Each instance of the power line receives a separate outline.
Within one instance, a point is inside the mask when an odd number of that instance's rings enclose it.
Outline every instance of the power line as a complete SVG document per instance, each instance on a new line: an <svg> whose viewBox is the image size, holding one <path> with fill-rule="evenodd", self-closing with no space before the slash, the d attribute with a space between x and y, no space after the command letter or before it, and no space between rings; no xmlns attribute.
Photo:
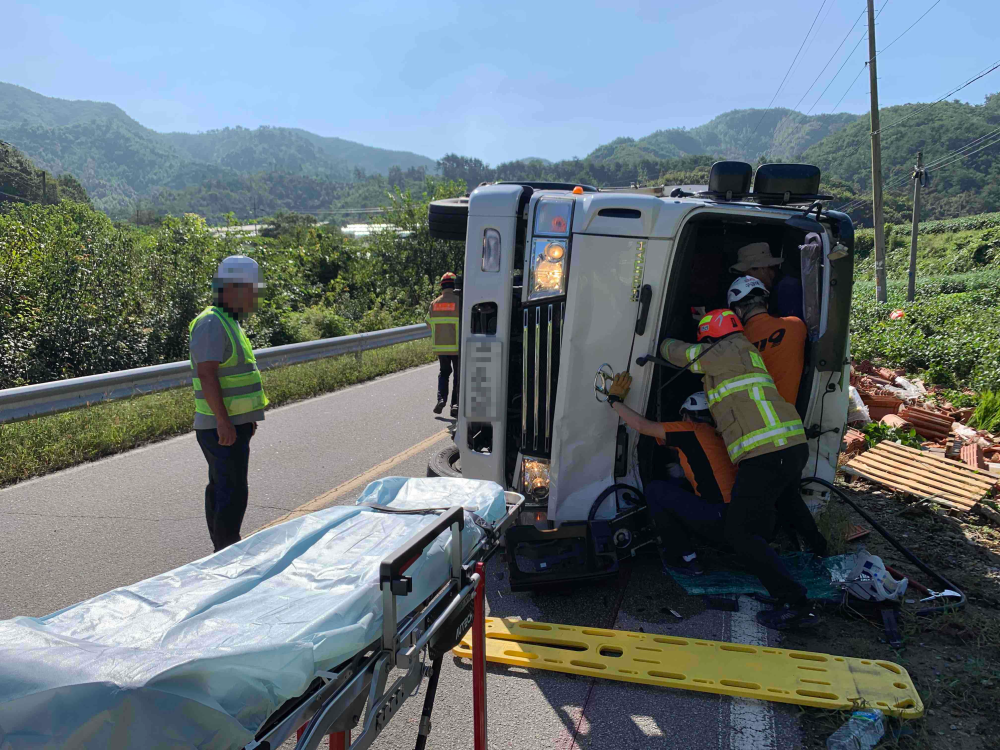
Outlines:
<svg viewBox="0 0 1000 750"><path fill-rule="evenodd" d="M807 58L813 45L827 23L835 4L834 2L829 2L825 13L816 27L815 33L810 37L807 36L807 43L798 61L793 68L789 80L793 80L797 74L799 69Z"/></svg>
<svg viewBox="0 0 1000 750"><path fill-rule="evenodd" d="M881 127L880 132L882 132L893 127L941 102L992 72L1000 68L1000 61L998 61L980 73L959 86L951 90L933 102L928 104L921 108L887 125Z"/></svg>
<svg viewBox="0 0 1000 750"><path fill-rule="evenodd" d="M936 0L926 11L903 32L881 50L878 51L877 54L882 54L890 47L907 33L935 7L942 1L940 0Z"/></svg>
<svg viewBox="0 0 1000 750"><path fill-rule="evenodd" d="M955 158L943 164L939 164L935 167L936 171L939 171L970 156L975 154L1000 142L1000 136L989 143L985 144L974 150L961 156Z"/></svg>
<svg viewBox="0 0 1000 750"><path fill-rule="evenodd" d="M810 114L832 85L837 79L860 45L863 42L867 39L867 29L855 45L840 67L837 72L824 89L824 90L810 108L806 114ZM888 3L888 0L886 1L876 15L876 20L880 15Z"/></svg>
<svg viewBox="0 0 1000 750"><path fill-rule="evenodd" d="M971 141L947 154L933 162L925 166L925 169L930 169L931 167L935 167L951 157L982 141L1000 133L1000 126L992 131Z"/></svg>
<svg viewBox="0 0 1000 750"><path fill-rule="evenodd" d="M939 171L1000 142L1000 136L974 150L967 153L962 153L971 147L975 146L983 141L1000 135L1000 126L990 132L971 141L924 166L925 170ZM854 199L838 209L846 212L854 209L867 202L871 196L871 191L864 196ZM886 183L884 190L892 189L909 181L912 177L907 174L903 174Z"/></svg>
<svg viewBox="0 0 1000 750"><path fill-rule="evenodd" d="M802 51L810 34L818 19L821 12L826 4L827 0L823 1L796 54L789 66L778 88L754 129L745 139L739 150L743 151L750 139L755 135L767 113L769 112L783 87L795 63Z"/></svg>
<svg viewBox="0 0 1000 750"><path fill-rule="evenodd" d="M858 23L865 14L865 10L863 10L841 42L830 57L812 83L793 108L797 110L803 101L816 84L847 40L856 27Z"/></svg>
<svg viewBox="0 0 1000 750"><path fill-rule="evenodd" d="M41 202L15 195L0 191L0 195L22 201L28 203L37 204L41 204Z"/></svg>
<svg viewBox="0 0 1000 750"><path fill-rule="evenodd" d="M866 65L861 68L856 77L849 86L840 99L831 111L830 114L834 114L846 96L851 91L858 80L865 71L867 67L867 62Z"/></svg>

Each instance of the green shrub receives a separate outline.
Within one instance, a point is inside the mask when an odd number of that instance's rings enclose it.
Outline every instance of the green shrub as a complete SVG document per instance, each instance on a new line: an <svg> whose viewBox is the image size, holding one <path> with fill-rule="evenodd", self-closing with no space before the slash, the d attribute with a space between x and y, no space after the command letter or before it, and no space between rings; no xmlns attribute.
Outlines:
<svg viewBox="0 0 1000 750"><path fill-rule="evenodd" d="M905 430L877 422L866 424L863 429L866 444L870 449L885 440L892 442L898 442L905 446L920 448L922 444L922 440L913 429Z"/></svg>
<svg viewBox="0 0 1000 750"><path fill-rule="evenodd" d="M270 337L274 345L302 342L348 335L353 332L349 322L332 308L316 305L299 312L289 312L280 316L280 328L272 333Z"/></svg>
<svg viewBox="0 0 1000 750"><path fill-rule="evenodd" d="M968 423L970 427L986 430L992 433L1000 431L1000 392L986 391L980 395L980 399L971 418Z"/></svg>

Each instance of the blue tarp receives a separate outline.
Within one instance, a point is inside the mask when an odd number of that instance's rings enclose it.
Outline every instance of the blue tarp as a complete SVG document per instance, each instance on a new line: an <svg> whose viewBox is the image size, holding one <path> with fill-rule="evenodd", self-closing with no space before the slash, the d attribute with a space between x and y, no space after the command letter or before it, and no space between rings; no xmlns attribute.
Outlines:
<svg viewBox="0 0 1000 750"><path fill-rule="evenodd" d="M408 509L460 505L487 521L496 521L506 512L502 488L496 483L470 480L387 478L370 484L354 507L333 507L263 530L218 553L150 579L118 589L44 617L0 620L0 750L87 748L197 748L225 750L247 744L271 711L305 691L318 670L331 669L379 638L382 623L378 571L380 561L438 516L387 514L360 505L370 503ZM414 593L399 600L402 618L449 577L451 531L443 533L408 570L414 581ZM462 542L466 553L483 533L467 517Z"/></svg>
<svg viewBox="0 0 1000 750"><path fill-rule="evenodd" d="M807 596L810 600L839 601L842 597L842 590L835 585L835 581L843 581L855 565L856 554L850 554L820 558L805 551L781 555L782 559L792 576L807 589ZM703 575L691 576L670 570L671 577L690 595L755 594L769 595L767 590L756 576L748 572L714 568L707 568Z"/></svg>

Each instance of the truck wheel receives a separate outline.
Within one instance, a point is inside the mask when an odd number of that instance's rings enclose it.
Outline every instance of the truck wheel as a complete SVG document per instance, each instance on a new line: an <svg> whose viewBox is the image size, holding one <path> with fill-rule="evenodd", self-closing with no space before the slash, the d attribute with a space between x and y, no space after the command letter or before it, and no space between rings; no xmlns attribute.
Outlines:
<svg viewBox="0 0 1000 750"><path fill-rule="evenodd" d="M430 203L428 210L429 233L432 238L465 242L468 223L469 198L461 197L434 201Z"/></svg>
<svg viewBox="0 0 1000 750"><path fill-rule="evenodd" d="M427 468L427 477L441 477L462 478L459 449L457 445L451 444L449 446L435 453L430 457Z"/></svg>

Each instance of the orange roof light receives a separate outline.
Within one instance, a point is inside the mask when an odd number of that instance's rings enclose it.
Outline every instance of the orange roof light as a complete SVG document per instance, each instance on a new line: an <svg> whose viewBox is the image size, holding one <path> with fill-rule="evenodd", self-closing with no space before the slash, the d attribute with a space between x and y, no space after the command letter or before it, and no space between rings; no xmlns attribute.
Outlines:
<svg viewBox="0 0 1000 750"><path fill-rule="evenodd" d="M577 186L573 188L572 193L578 195L584 194L584 190L581 186Z"/></svg>

